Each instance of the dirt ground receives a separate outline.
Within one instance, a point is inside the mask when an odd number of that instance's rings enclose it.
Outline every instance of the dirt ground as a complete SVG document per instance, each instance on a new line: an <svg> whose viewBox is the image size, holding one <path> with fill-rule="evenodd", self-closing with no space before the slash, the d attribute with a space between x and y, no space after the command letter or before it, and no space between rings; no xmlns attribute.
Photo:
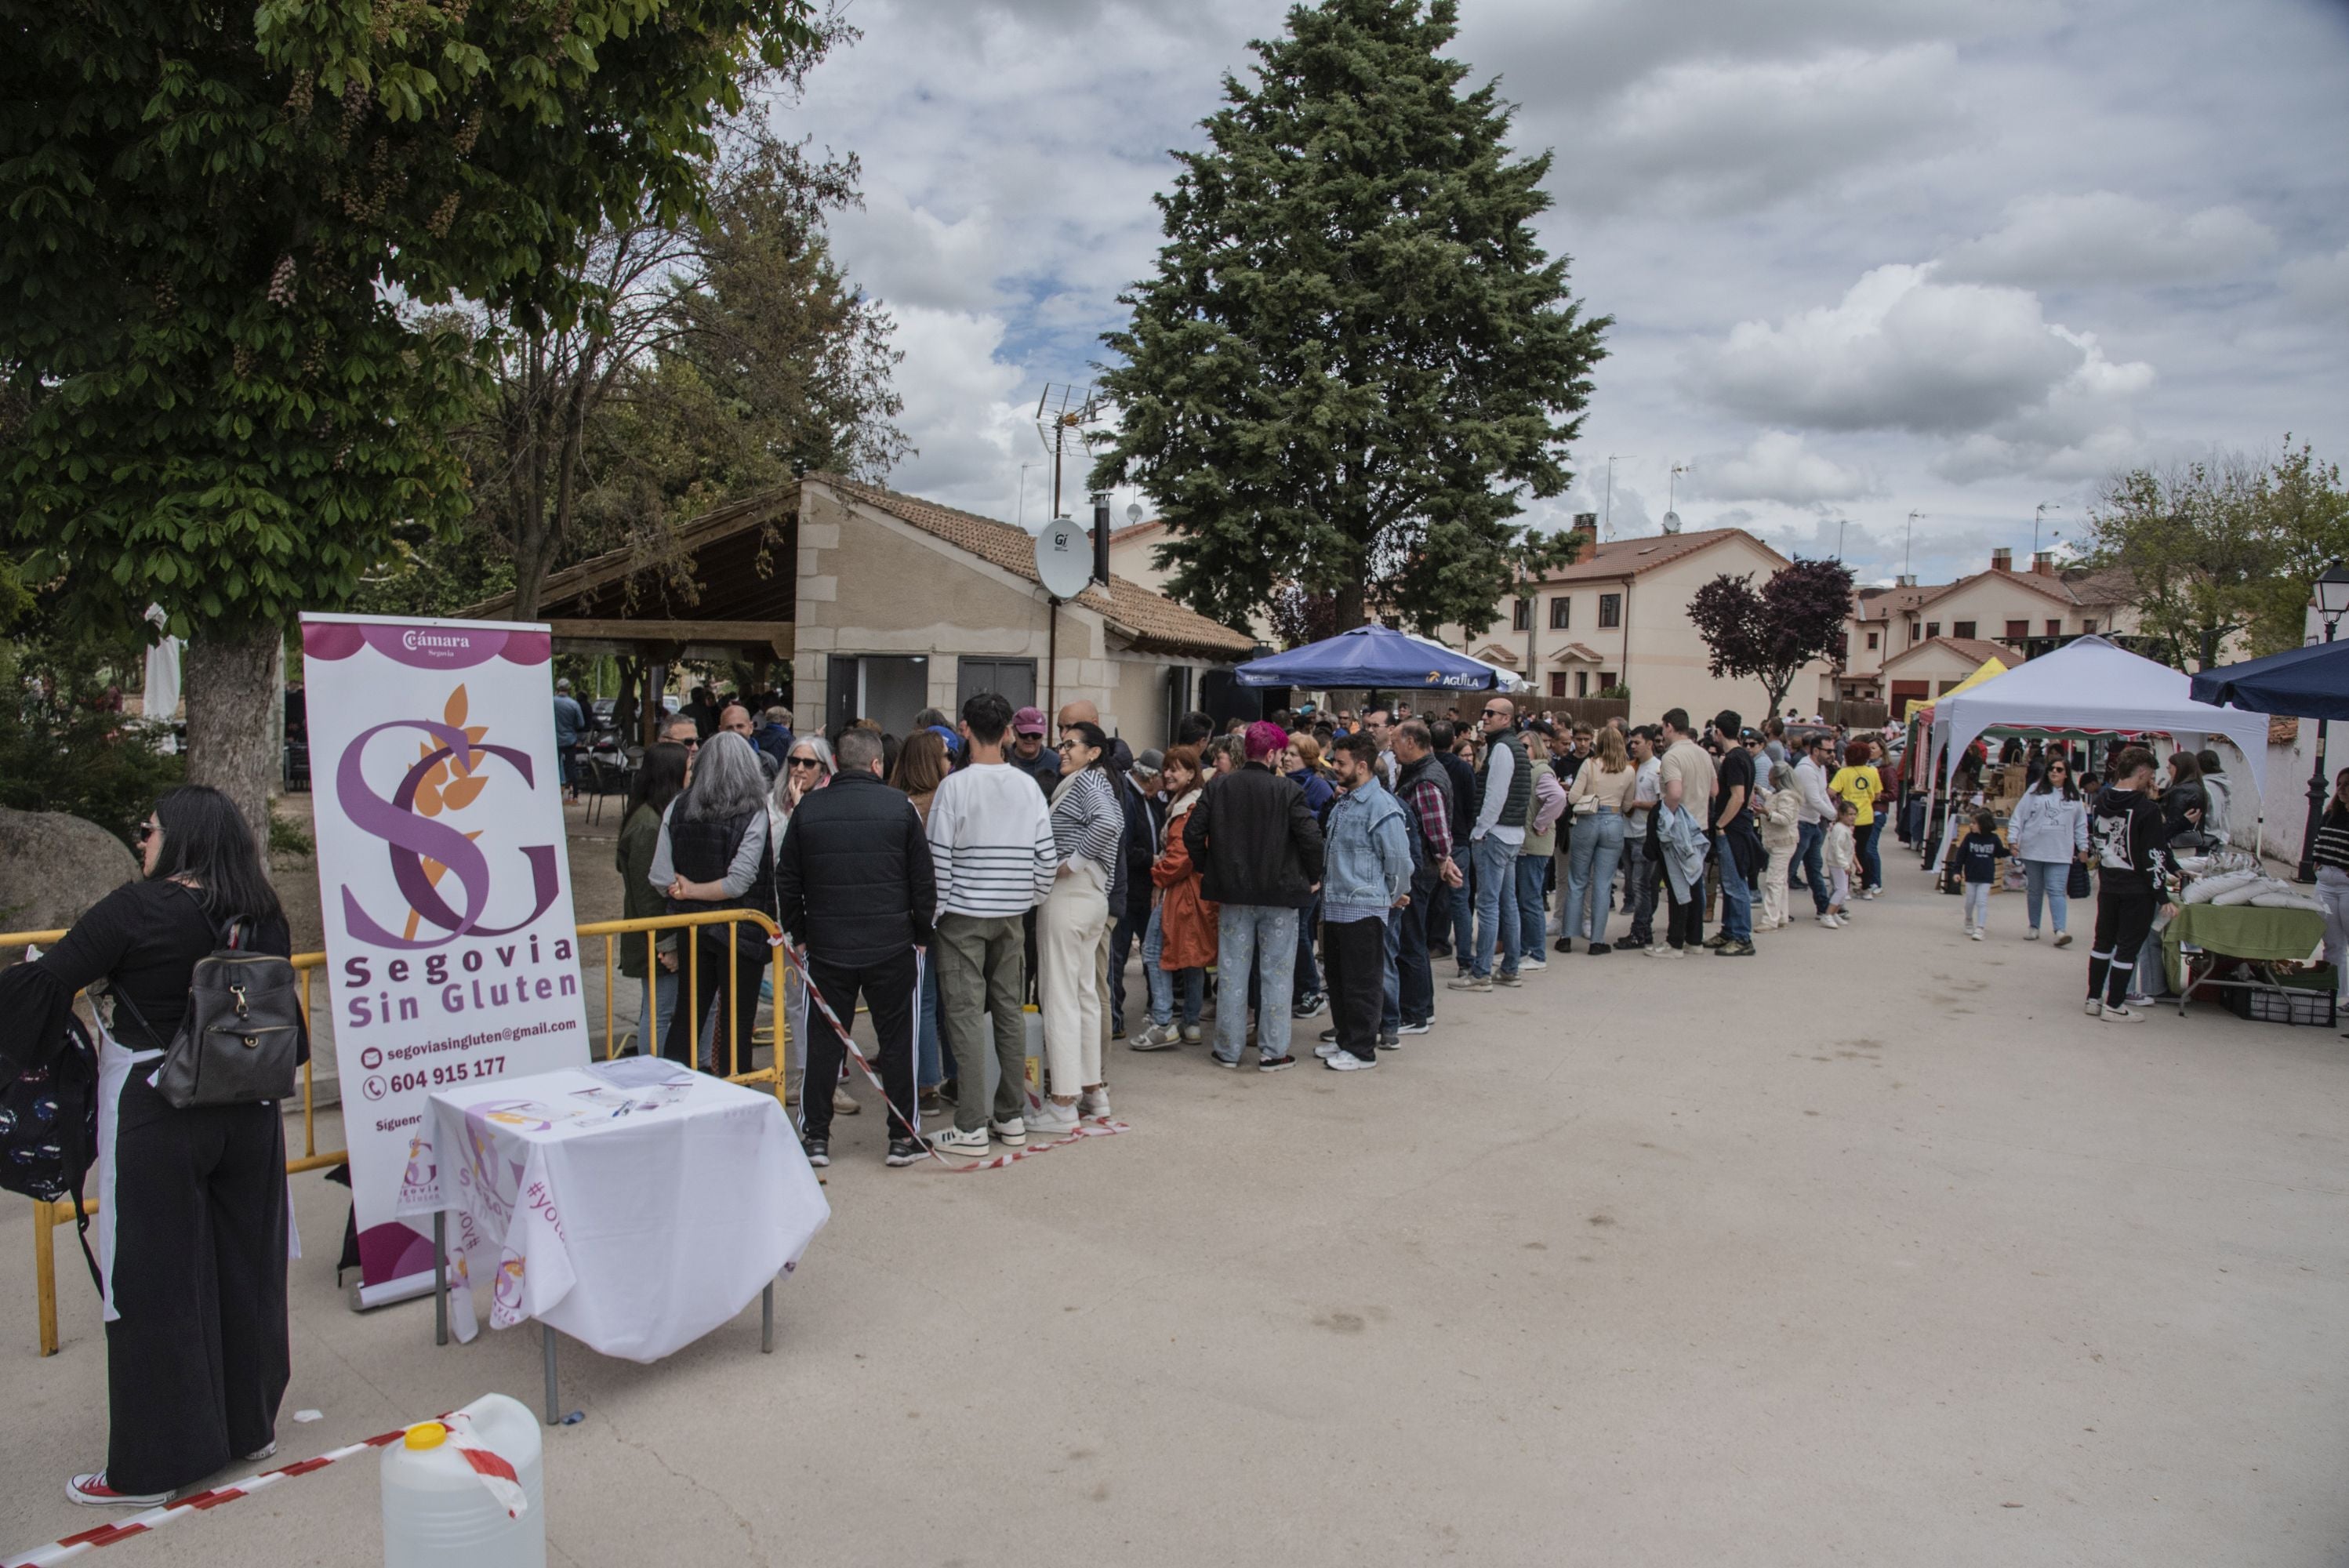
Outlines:
<svg viewBox="0 0 2349 1568"><path fill-rule="evenodd" d="M756 1308L664 1363L642 1367L565 1347L562 1403L585 1418L547 1433L549 1560L574 1564L1411 1563L2338 1565L2349 1549L2349 1040L2199 1008L2123 1027L2081 1016L2083 952L2021 941L2020 898L1994 899L1989 943L1962 940L1958 908L1908 865L1850 929L1765 933L1756 959L1557 956L1518 991L1440 995L1437 1029L1363 1074L1218 1072L1198 1049L1111 1057L1116 1107L1133 1130L979 1176L882 1169L877 1114L836 1124L829 1225L781 1291L778 1353L760 1356ZM378 1433L493 1389L537 1400L539 1345L530 1326L436 1350L424 1303L353 1314L329 1266L345 1194L305 1175L292 1188L309 1255L293 1268L294 1363L279 1462ZM18 1551L102 1522L63 1500L66 1474L98 1462L107 1431L104 1339L68 1236L62 1238L63 1353L34 1355L29 1249L0 1248L0 1295L19 1305L0 1351L0 1547ZM342 1463L106 1550L109 1566L377 1562L378 1492L372 1461ZM582 915L596 909L596 838L574 842Z"/></svg>

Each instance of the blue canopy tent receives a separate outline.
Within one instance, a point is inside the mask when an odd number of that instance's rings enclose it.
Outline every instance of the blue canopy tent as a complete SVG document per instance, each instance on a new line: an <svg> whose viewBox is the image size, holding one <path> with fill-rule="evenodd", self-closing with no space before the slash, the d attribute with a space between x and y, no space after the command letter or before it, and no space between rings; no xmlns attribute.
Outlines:
<svg viewBox="0 0 2349 1568"><path fill-rule="evenodd" d="M2333 720L2349 719L2349 642L2313 644L2251 661L2205 671L2191 676L2193 699L2217 706L2230 706L2261 714Z"/></svg>
<svg viewBox="0 0 2349 1568"><path fill-rule="evenodd" d="M1343 633L1335 637L1238 665L1234 673L1239 685L1250 687L1362 688L1462 691L1492 689L1502 681L1499 673L1491 665L1381 625L1371 624Z"/></svg>

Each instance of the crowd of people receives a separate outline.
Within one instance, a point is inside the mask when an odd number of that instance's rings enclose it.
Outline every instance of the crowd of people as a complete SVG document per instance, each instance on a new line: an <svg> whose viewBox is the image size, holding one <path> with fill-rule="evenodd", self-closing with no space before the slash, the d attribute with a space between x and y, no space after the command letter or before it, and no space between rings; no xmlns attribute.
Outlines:
<svg viewBox="0 0 2349 1568"><path fill-rule="evenodd" d="M1435 1024L1438 987L1468 993L1516 986L1562 955L1602 956L1629 945L1662 959L1754 955L1755 936L1790 924L1790 892L1807 893L1817 924L1837 930L1879 889L1883 747L1773 717L1757 730L1725 710L1702 726L1673 708L1653 725L1560 725L1494 695L1468 719L1382 707L1333 714L1284 710L1250 723L1185 715L1167 748L1133 752L1084 701L1045 714L982 694L955 716L929 708L904 740L862 720L826 735L792 733L788 712L716 704L706 733L690 709L670 716L637 772L617 851L628 916L740 906L769 911L803 958L781 1000L803 1055L800 1127L810 1161L828 1163L833 1120L860 1108L840 1086L843 1042L829 1020L869 1009L886 1103L886 1161L987 1155L1109 1115L1108 1052L1203 1047L1217 1067L1283 1072L1306 1055L1331 1071L1364 1072ZM621 954L623 972L641 982L637 1037L675 1058L720 1071L744 1068L764 966L724 947L759 939L749 924L698 928L698 962L681 965L680 937ZM1040 1017L1045 1092L1029 1100L1026 1006ZM1130 998L1126 975L1138 948L1144 985ZM1327 1016L1308 1050L1295 1031Z"/></svg>

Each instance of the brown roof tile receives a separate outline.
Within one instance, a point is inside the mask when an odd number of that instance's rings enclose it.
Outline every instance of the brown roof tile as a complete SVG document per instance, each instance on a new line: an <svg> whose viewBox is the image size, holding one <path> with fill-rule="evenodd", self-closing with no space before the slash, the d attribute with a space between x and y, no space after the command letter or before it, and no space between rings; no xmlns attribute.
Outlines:
<svg viewBox="0 0 2349 1568"><path fill-rule="evenodd" d="M1235 631L1114 573L1107 589L1090 585L1074 602L1102 614L1112 625L1146 651L1222 657L1247 655L1256 646L1252 635ZM808 479L823 483L846 498L879 510L1030 583L1037 583L1033 538L1021 529L975 514L836 475L812 472Z"/></svg>
<svg viewBox="0 0 2349 1568"><path fill-rule="evenodd" d="M1921 640L1885 660L1884 668L1888 675L1891 666L1927 648L1936 645L1946 647L1971 661L1975 668L1994 656L2011 668L2024 662L2023 654L2013 648L1983 639L1939 636Z"/></svg>
<svg viewBox="0 0 2349 1568"><path fill-rule="evenodd" d="M1571 564L1543 574L1543 584L1635 576L1738 536L1760 543L1740 528L1724 528L1663 535L1645 536L1605 542L1587 550Z"/></svg>

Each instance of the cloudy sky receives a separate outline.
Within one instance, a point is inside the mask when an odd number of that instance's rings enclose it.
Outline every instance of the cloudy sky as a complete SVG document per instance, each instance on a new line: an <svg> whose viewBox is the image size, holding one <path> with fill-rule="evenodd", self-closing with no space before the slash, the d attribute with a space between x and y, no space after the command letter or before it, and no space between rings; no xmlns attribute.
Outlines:
<svg viewBox="0 0 2349 1568"><path fill-rule="evenodd" d="M2287 429L2349 460L2349 2L2319 0L1466 0L1455 52L1518 105L1515 145L1557 152L1541 232L1589 310L1616 317L1578 449L1577 492L1528 512L1539 526L1605 509L1617 536L1656 532L1671 485L1686 525L1743 524L1790 553L1845 553L1866 582L1899 573L1911 510L1915 571L1929 581L1983 566L1993 545L2029 549L2034 504L2054 502L2046 528L2072 536L2099 478L2117 466L2226 449L2272 449ZM1173 178L1168 148L1199 146L1226 71L1246 72L1249 39L1278 33L1286 7L1268 0L851 0L862 40L820 67L790 125L864 160L865 206L836 224L840 253L897 317L906 430L921 450L891 475L896 487L1009 520L1040 527L1049 477L1031 415L1046 383L1089 380L1122 286L1148 272L1161 237L1152 196Z"/></svg>

